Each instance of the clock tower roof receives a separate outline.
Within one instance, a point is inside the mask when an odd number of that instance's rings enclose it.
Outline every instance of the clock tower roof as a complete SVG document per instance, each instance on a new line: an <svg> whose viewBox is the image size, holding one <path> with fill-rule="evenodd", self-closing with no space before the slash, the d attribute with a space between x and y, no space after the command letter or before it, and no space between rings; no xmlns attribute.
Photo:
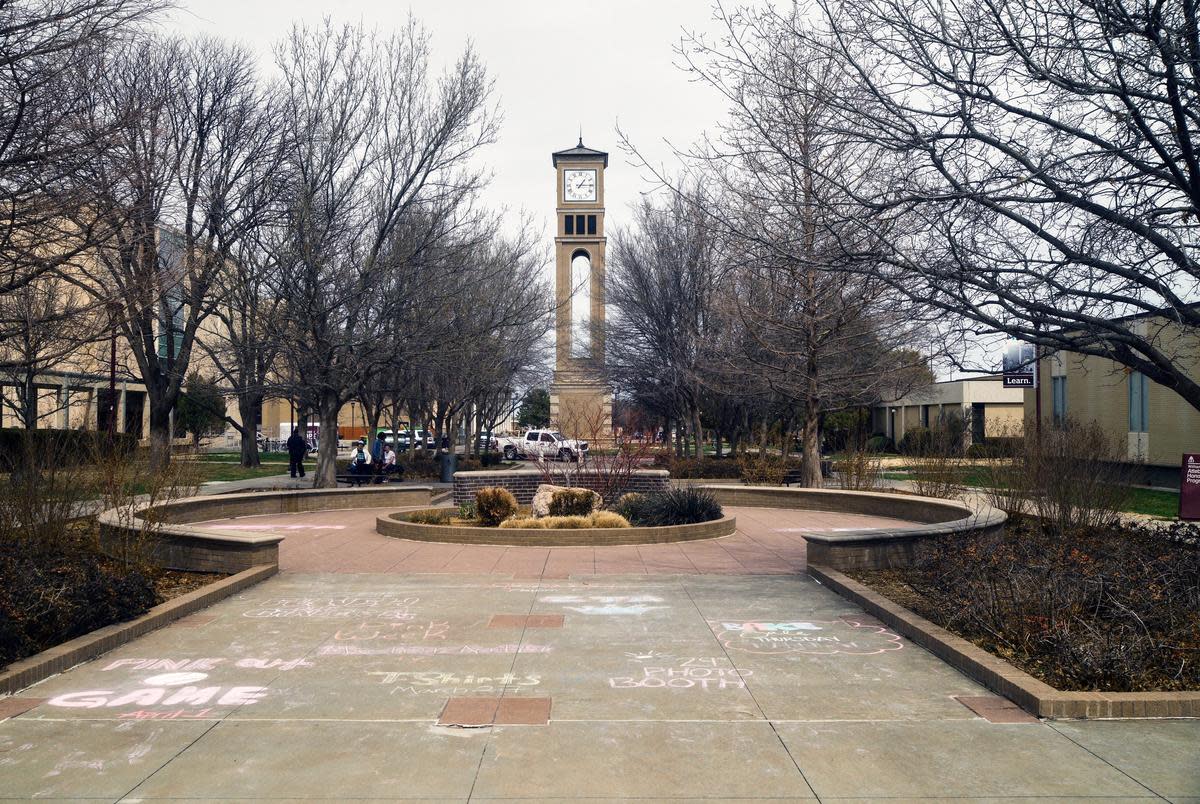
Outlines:
<svg viewBox="0 0 1200 804"><path fill-rule="evenodd" d="M608 153L586 147L580 137L578 144L572 148L552 153L553 164L556 168L560 161L593 161L602 160L605 167L608 167Z"/></svg>

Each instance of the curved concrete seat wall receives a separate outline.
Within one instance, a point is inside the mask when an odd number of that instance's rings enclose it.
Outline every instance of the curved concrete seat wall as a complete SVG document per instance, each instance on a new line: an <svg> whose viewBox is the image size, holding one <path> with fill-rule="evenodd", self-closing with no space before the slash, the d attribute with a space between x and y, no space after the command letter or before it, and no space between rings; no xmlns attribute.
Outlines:
<svg viewBox="0 0 1200 804"><path fill-rule="evenodd" d="M383 486L355 489L324 489L264 492L192 497L157 505L102 512L98 518L102 548L116 554L131 540L146 540L145 546L154 564L167 568L190 571L234 573L256 566L278 564L278 544L285 537L274 534L192 527L192 523L242 516L266 515L357 508L427 506L433 493L429 487L396 487Z"/></svg>
<svg viewBox="0 0 1200 804"><path fill-rule="evenodd" d="M814 532L805 534L808 563L840 569L881 569L903 566L912 562L921 543L930 539L951 537L970 532L1002 529L1008 517L1004 512L991 506L973 507L960 501L891 493L840 490L722 485L705 485L723 506L778 508L782 509L827 511L911 520L913 525L839 532Z"/></svg>

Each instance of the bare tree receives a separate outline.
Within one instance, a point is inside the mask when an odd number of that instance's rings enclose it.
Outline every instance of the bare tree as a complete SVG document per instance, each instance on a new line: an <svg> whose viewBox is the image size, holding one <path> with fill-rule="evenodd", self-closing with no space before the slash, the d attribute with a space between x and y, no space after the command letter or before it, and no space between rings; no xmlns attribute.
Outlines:
<svg viewBox="0 0 1200 804"><path fill-rule="evenodd" d="M772 10L747 9L727 15L718 7L726 32L716 43L697 37L686 38L680 50L692 75L713 87L728 100L729 112L717 135L685 156L715 189L710 195L676 194L702 207L719 233L726 273L719 286L724 330L705 341L714 382L774 406L781 402L784 454L790 446L793 416L800 429L802 484L821 485L819 427L822 413L874 401L884 387L893 387L911 351L901 350L921 334L922 311L865 268L879 260L888 228L862 226L858 220L872 211L857 202L855 193L886 181L888 163L847 136L829 110L829 99L854 94L855 86L841 77L839 62L817 47L799 47L774 32L779 20L796 21Z"/></svg>
<svg viewBox="0 0 1200 804"><path fill-rule="evenodd" d="M287 258L281 261L279 293L287 298L282 327L276 334L299 384L315 403L322 429L314 485L328 487L335 484L338 412L387 361L383 332L392 320L399 295L386 292L391 278L414 259L397 232L417 211L467 198L483 178L469 163L479 149L494 139L498 121L490 105L492 85L475 53L469 47L442 77L429 78L429 35L412 19L403 30L382 39L357 26L308 28L298 26L276 52L286 93L281 115L287 134L289 171L292 176Z"/></svg>
<svg viewBox="0 0 1200 804"><path fill-rule="evenodd" d="M71 277L74 265L109 234L102 221L78 213L99 203L83 170L97 146L111 131L78 125L88 106L87 66L97 51L132 36L163 4L155 0L12 0L0 4L0 297L52 272ZM8 333L0 328L0 339Z"/></svg>
<svg viewBox="0 0 1200 804"><path fill-rule="evenodd" d="M0 340L0 376L10 381L17 391L11 401L6 395L0 403L11 409L22 427L30 429L38 428L40 418L54 412L40 409L42 390L36 382L48 372L61 368L100 337L106 319L104 308L73 284L51 273L46 273L0 296L0 329L9 335ZM69 401L60 397L55 409Z"/></svg>
<svg viewBox="0 0 1200 804"><path fill-rule="evenodd" d="M633 227L614 233L607 292L614 313L608 325L615 335L605 340L608 346L607 362L613 381L644 406L667 419L685 423L694 435L697 458L702 454L700 413L711 390L705 383L710 371L709 342L721 325L714 305L723 269L718 243L717 223L709 214L699 186L671 195L660 208L645 200L635 210Z"/></svg>
<svg viewBox="0 0 1200 804"><path fill-rule="evenodd" d="M1200 380L1194 373L1200 306L1195 304L1200 276L1197 240L1200 224L1200 42L1195 1L1135 2L1131 0L995 0L953 5L930 1L829 0L816 9L822 33L786 9L763 17L762 34L786 49L826 48L855 92L827 99L844 132L904 168L889 185L851 189L877 213L871 223L903 217L921 224L903 237L886 237L890 250L875 272L913 298L966 318L972 328L1009 334L1041 346L1108 358L1173 390L1200 409Z"/></svg>
<svg viewBox="0 0 1200 804"><path fill-rule="evenodd" d="M240 240L258 225L259 205L246 202L259 196L253 185L270 174L257 169L274 148L257 83L254 58L244 49L204 39L191 42L147 37L103 59L98 69L109 77L94 86L93 118L101 125L119 120L119 131L90 161L91 180L105 199L113 236L100 248L90 273L96 295L121 304L119 323L148 395L152 466L162 466L170 459L171 421L202 327L214 308L217 278L229 263Z"/></svg>

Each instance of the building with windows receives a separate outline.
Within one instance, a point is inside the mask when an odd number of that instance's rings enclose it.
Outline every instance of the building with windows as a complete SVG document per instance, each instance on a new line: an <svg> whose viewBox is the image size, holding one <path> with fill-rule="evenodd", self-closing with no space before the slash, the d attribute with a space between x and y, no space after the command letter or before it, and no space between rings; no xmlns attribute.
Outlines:
<svg viewBox="0 0 1200 804"><path fill-rule="evenodd" d="M881 401L871 408L871 427L873 433L884 433L897 444L907 431L919 426L933 428L952 411L969 422L970 443L982 443L987 437L1015 437L1023 434L1023 390L1003 388L1001 375L984 375L934 383L915 390L897 399Z"/></svg>
<svg viewBox="0 0 1200 804"><path fill-rule="evenodd" d="M1125 445L1125 455L1129 462L1170 469L1169 473L1151 473L1163 482L1174 479L1183 453L1200 452L1200 413L1177 393L1109 359L1066 352L1059 352L1041 358L1039 369L1039 389L1024 389L1025 419L1030 422L1035 421L1038 395L1041 399L1043 421L1053 423L1069 418L1083 422L1097 422L1117 441ZM1192 376L1200 375L1200 336L1181 331L1160 319L1146 319L1142 325L1160 328L1164 347L1185 361L1191 356Z"/></svg>

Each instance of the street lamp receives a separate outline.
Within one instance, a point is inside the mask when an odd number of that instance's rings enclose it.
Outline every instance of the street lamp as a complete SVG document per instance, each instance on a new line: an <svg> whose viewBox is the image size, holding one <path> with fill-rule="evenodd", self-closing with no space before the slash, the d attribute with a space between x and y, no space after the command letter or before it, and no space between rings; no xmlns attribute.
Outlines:
<svg viewBox="0 0 1200 804"><path fill-rule="evenodd" d="M110 441L115 440L117 411L118 409L116 393L117 340L118 336L117 318L121 312L121 304L115 300L111 300L106 303L106 307L109 313L109 320L111 332L110 349L109 384L109 396L108 433Z"/></svg>

